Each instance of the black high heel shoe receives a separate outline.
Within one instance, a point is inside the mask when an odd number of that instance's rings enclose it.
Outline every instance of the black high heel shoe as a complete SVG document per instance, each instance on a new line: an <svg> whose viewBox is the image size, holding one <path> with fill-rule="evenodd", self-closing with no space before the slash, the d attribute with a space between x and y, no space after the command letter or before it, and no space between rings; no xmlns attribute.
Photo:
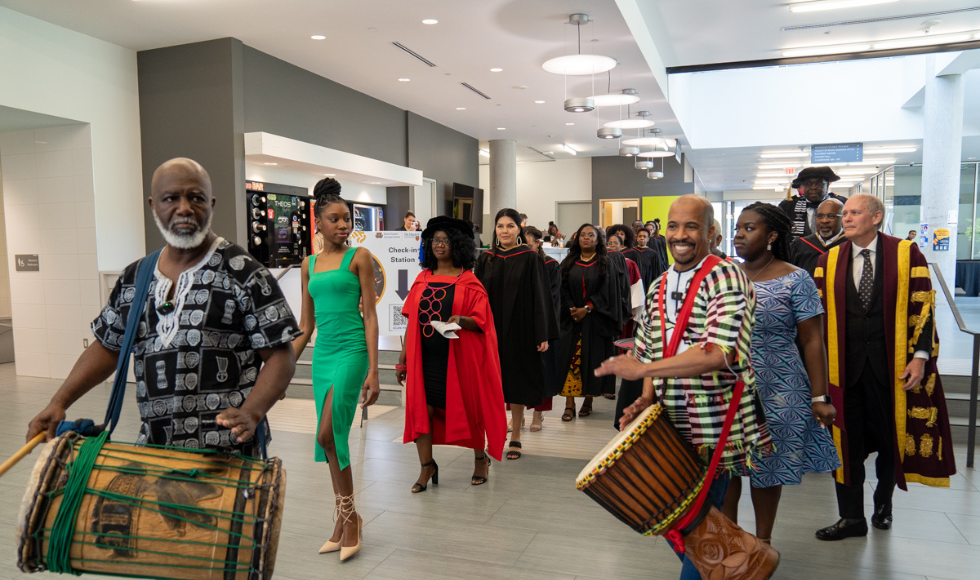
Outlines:
<svg viewBox="0 0 980 580"><path fill-rule="evenodd" d="M434 472L431 478L433 485L438 485L438 474L439 470L438 466L434 460L429 462L421 465L422 468L434 466ZM412 493L418 493L423 492L427 490L427 485L423 485L415 482L411 489Z"/></svg>
<svg viewBox="0 0 980 580"><path fill-rule="evenodd" d="M482 485L488 481L489 473L489 467L491 463L491 459L485 449L483 458L475 458L475 462L481 463L486 459L486 464L488 469L486 477L481 477L475 475L471 477L471 485Z"/></svg>

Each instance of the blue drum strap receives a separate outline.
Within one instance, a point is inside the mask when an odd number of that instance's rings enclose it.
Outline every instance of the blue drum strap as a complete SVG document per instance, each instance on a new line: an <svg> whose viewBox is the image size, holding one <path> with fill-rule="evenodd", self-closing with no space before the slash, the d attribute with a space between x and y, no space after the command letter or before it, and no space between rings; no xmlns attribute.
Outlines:
<svg viewBox="0 0 980 580"><path fill-rule="evenodd" d="M115 376L105 420L105 429L111 434L118 423L125 396L129 362L138 329L148 298L149 287L152 281L158 259L163 249L150 254L140 261L137 272L135 283L135 294L128 313L125 330L120 348Z"/></svg>

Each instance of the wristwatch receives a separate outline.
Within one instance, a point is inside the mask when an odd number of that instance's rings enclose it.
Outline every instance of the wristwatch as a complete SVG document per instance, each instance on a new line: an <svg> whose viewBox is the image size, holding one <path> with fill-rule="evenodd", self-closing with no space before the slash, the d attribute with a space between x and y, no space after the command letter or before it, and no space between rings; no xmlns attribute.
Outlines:
<svg viewBox="0 0 980 580"><path fill-rule="evenodd" d="M811 404L820 403L824 403L831 404L831 397L828 395L823 395L821 396L812 397Z"/></svg>
<svg viewBox="0 0 980 580"><path fill-rule="evenodd" d="M586 304L585 309L587 313L591 313L592 312L592 308L588 305L587 306Z"/></svg>

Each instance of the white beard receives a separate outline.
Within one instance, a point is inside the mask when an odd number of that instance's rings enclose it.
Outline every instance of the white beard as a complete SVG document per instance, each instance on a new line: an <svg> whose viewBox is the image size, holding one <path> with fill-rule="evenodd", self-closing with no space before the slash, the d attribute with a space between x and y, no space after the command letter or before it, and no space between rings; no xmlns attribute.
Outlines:
<svg viewBox="0 0 980 580"><path fill-rule="evenodd" d="M185 234L179 234L166 229L156 213L151 211L153 215L156 225L163 236L167 244L179 249L193 249L202 245L210 232L213 217L213 213L208 217L208 221L203 228L199 227L193 233ZM191 221L184 221L177 218L173 225L178 225L184 223L195 223Z"/></svg>

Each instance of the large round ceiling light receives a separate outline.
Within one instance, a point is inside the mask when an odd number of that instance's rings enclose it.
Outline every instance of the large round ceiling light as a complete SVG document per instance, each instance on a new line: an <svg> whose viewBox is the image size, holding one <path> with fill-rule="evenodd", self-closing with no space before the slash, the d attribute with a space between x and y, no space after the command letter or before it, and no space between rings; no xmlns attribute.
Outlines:
<svg viewBox="0 0 980 580"><path fill-rule="evenodd" d="M604 127L610 128L627 129L642 129L651 127L655 125L654 121L643 119L623 119L621 120L615 120L604 123Z"/></svg>
<svg viewBox="0 0 980 580"><path fill-rule="evenodd" d="M659 137L639 137L637 138L625 139L622 143L623 145L646 146L662 146L673 147L673 140L671 140Z"/></svg>
<svg viewBox="0 0 980 580"><path fill-rule="evenodd" d="M641 100L635 89L623 89L621 93L614 93L594 96L595 103L597 107L617 106L623 106L633 104Z"/></svg>
<svg viewBox="0 0 980 580"><path fill-rule="evenodd" d="M617 66L617 61L610 57L599 55L578 54L558 57L546 61L542 66L546 72L562 75L575 76L598 74L609 71Z"/></svg>
<svg viewBox="0 0 980 580"><path fill-rule="evenodd" d="M661 158L672 157L675 155L673 152L664 150L655 150L637 154L636 157L641 158Z"/></svg>

